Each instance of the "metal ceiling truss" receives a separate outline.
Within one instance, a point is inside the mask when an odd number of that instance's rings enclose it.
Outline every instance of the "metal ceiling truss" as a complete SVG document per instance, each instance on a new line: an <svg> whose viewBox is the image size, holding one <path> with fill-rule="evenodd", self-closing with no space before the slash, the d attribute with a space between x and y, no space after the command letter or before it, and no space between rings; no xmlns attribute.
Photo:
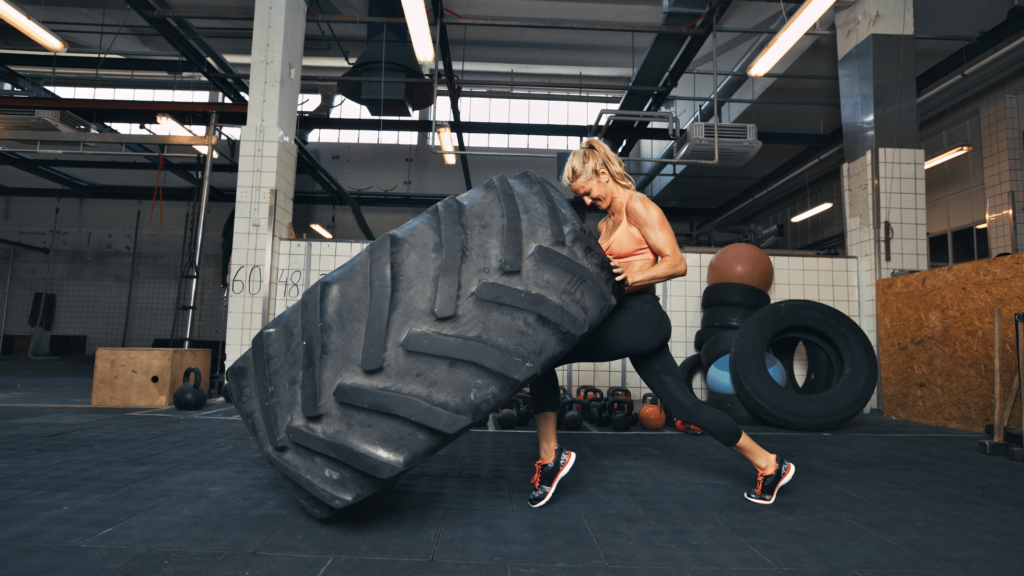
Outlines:
<svg viewBox="0 0 1024 576"><path fill-rule="evenodd" d="M61 98L59 96L43 87L35 84L4 65L0 65L0 79L18 89L33 95L38 99L43 100L40 104L48 107L45 100ZM164 159L163 163L167 171L195 186L199 186L200 182L193 174L182 169L169 160ZM153 152L141 144L126 144L125 148L134 152L149 154ZM99 133L117 134L117 131L102 123L93 123ZM210 190L213 197L218 200L223 200L223 195L219 189L211 186ZM143 156L141 157L154 164L159 164L160 158L151 156ZM63 173L72 178L78 178L70 173ZM17 168L28 172L29 168Z"/></svg>
<svg viewBox="0 0 1024 576"><path fill-rule="evenodd" d="M209 44L198 29L183 17L157 18L150 15L155 9L153 3L157 4L156 8L167 9L171 7L163 0L124 0L134 10L187 60L213 84L215 88L236 104L248 102L243 94L248 92L249 88L247 83L226 59ZM351 207L356 221L366 238L371 240L375 238L358 204L338 181L320 163L302 142L296 139L297 151L297 167L313 178L315 182L335 197L338 201Z"/></svg>
<svg viewBox="0 0 1024 576"><path fill-rule="evenodd" d="M646 84L655 83L662 89L651 95L630 90L625 93L619 107L620 110L629 110L658 112L705 42L711 35L713 24L720 19L731 4L733 0L714 0L698 22L694 26L701 34L687 37L670 37L666 35L656 35L631 84ZM632 135L623 142L615 141L610 143L613 149L618 148L620 156L627 156L640 138ZM673 13L665 14L664 24L672 24L681 23L692 16ZM647 126L648 122L637 122L634 126L639 129Z"/></svg>

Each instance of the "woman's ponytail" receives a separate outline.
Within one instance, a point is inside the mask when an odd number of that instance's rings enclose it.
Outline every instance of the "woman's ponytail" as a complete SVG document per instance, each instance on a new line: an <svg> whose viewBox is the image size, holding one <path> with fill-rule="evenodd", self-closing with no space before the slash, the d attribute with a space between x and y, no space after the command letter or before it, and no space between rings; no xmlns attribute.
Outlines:
<svg viewBox="0 0 1024 576"><path fill-rule="evenodd" d="M571 153L562 175L562 183L568 187L579 181L585 181L597 177L600 168L604 167L612 179L620 186L629 190L635 190L635 184L632 178L625 171L623 162L605 143L598 139L592 138L583 142L580 148Z"/></svg>

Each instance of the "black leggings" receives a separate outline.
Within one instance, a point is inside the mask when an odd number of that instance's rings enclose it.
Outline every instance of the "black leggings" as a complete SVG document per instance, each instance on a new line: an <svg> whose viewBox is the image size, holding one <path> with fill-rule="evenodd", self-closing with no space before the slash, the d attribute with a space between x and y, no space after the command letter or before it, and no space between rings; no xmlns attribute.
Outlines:
<svg viewBox="0 0 1024 576"><path fill-rule="evenodd" d="M731 447L739 442L742 432L736 423L727 415L701 402L693 393L682 377L668 346L671 330L671 324L656 295L649 292L636 292L622 298L618 304L600 324L558 361L558 365L582 362L606 362L627 357L644 382L676 417L698 426L724 445ZM557 375L553 367L533 380L530 385L531 402L534 413L558 411L560 394Z"/></svg>

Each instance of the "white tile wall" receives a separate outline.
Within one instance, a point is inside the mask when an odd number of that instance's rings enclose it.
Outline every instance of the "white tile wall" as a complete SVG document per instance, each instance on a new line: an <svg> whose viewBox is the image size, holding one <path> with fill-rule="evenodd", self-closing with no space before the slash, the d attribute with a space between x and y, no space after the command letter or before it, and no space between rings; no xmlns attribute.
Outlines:
<svg viewBox="0 0 1024 576"><path fill-rule="evenodd" d="M285 139L283 133L274 126L245 126L241 133L233 247L231 262L231 295L229 299L226 349L228 365L232 363L248 348L253 337L276 313L276 287L283 278L279 273L281 266L280 239L289 237L289 224L292 220L294 187L297 150L294 143Z"/></svg>
<svg viewBox="0 0 1024 576"><path fill-rule="evenodd" d="M886 260L883 241L884 225L881 231L875 230L872 152L854 161L843 165L842 172L845 204L847 253L856 259L858 270L859 322L877 351L877 328L876 279L890 276L894 270L927 270L926 200L923 150L880 148L878 162L879 180L880 220L889 222L892 228L890 244L890 260ZM877 391L869 406L878 408Z"/></svg>
<svg viewBox="0 0 1024 576"><path fill-rule="evenodd" d="M986 219L988 226L989 251L991 255L1007 252L1013 253L1021 250L1019 239L1024 238L1024 220L1019 215L1024 208L1024 200L1021 196L1024 189L1024 176L1022 172L1021 133L1019 118L1017 96L1005 96L980 109L985 192L987 203Z"/></svg>

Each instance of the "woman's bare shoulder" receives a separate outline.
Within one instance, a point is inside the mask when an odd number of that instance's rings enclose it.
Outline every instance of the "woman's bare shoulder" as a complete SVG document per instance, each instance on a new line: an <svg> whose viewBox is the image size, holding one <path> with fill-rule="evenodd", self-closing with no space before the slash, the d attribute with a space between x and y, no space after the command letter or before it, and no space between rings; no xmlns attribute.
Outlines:
<svg viewBox="0 0 1024 576"><path fill-rule="evenodd" d="M664 218L664 214L660 208L652 200L642 193L634 191L632 193L633 197L626 207L627 213L627 217L632 221L648 222L659 217Z"/></svg>

